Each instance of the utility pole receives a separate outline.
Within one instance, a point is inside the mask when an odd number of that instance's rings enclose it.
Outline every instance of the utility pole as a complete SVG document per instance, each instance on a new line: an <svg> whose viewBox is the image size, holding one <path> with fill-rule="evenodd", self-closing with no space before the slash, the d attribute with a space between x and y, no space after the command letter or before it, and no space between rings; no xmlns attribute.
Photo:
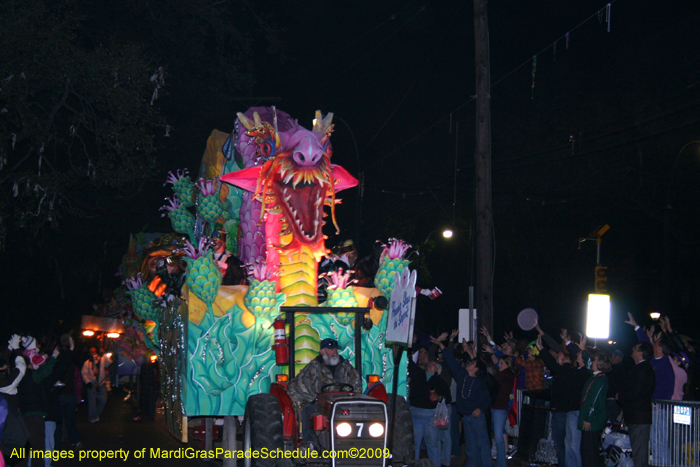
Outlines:
<svg viewBox="0 0 700 467"><path fill-rule="evenodd" d="M493 226L491 166L491 131L490 108L490 71L489 38L487 10L487 0L474 0L476 92L476 116L475 181L476 193L475 200L476 222L476 306L479 324L485 326L493 335Z"/></svg>

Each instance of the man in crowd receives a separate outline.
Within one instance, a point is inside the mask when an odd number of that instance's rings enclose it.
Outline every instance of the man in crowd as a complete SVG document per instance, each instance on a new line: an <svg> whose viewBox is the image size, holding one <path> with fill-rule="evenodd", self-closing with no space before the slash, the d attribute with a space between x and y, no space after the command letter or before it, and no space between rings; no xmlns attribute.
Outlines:
<svg viewBox="0 0 700 467"><path fill-rule="evenodd" d="M656 379L654 371L650 363L652 356L652 348L647 342L640 342L633 348L631 356L636 365L627 373L625 383L620 392L616 393L616 399L622 405L625 421L627 425L631 442L635 467L647 467L649 458L649 444L652 419L652 398L656 385Z"/></svg>
<svg viewBox="0 0 700 467"><path fill-rule="evenodd" d="M540 334L537 340L537 347L540 351L540 356L554 377L551 389L552 435L560 467L581 467L580 445L581 441L581 431L577 428L582 389L589 376L586 368L577 368L575 354L565 351L561 345L552 343L552 339L537 327ZM556 359L549 352L544 350L543 340L560 350L556 354ZM564 344L570 340L564 329L561 335ZM573 346L567 346L573 350Z"/></svg>
<svg viewBox="0 0 700 467"><path fill-rule="evenodd" d="M622 350L617 349L612 352L611 358L612 368L607 375L609 384L606 404L606 408L608 419L613 422L617 421L621 412L621 408L615 398L617 393L621 391L625 384L626 372L623 364L624 354Z"/></svg>
<svg viewBox="0 0 700 467"><path fill-rule="evenodd" d="M670 346L660 338L652 340L653 336L647 335L646 331L638 325L632 314L628 313L628 321L624 322L634 327L639 342L644 342L653 347L653 357L649 360L655 374L656 382L652 398L656 400L672 400L675 385L675 374L672 367L672 363L669 358ZM660 465L669 464L670 458L668 432L667 424L663 422L663 411L654 411L651 429L651 451L655 464Z"/></svg>

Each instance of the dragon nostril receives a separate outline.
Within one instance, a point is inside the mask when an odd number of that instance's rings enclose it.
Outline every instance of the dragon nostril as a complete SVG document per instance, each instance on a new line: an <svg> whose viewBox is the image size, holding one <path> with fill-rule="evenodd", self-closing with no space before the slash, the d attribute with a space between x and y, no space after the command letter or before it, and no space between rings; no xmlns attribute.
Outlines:
<svg viewBox="0 0 700 467"><path fill-rule="evenodd" d="M305 156L303 152L297 151L295 151L293 157L296 163L302 164L306 162Z"/></svg>

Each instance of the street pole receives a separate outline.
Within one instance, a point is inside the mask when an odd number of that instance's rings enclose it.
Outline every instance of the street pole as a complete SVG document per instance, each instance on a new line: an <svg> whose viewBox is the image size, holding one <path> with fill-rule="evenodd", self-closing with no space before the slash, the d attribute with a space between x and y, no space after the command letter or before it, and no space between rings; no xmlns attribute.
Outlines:
<svg viewBox="0 0 700 467"><path fill-rule="evenodd" d="M490 82L489 32L486 0L474 0L476 86L476 118L475 179L476 243L476 306L479 324L484 326L493 334L493 228L491 163Z"/></svg>

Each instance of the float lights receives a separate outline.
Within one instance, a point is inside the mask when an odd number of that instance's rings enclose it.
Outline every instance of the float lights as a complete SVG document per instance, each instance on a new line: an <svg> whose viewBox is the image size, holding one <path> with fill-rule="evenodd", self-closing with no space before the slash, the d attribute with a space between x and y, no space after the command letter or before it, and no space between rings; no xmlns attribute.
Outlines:
<svg viewBox="0 0 700 467"><path fill-rule="evenodd" d="M609 345L613 345L617 344L617 342L613 340L609 340L608 343Z"/></svg>
<svg viewBox="0 0 700 467"><path fill-rule="evenodd" d="M650 316L653 320L658 320L660 317L662 315L658 312L652 312L651 311Z"/></svg>
<svg viewBox="0 0 700 467"><path fill-rule="evenodd" d="M445 229L442 233L444 238L448 239L453 237L453 231L449 229Z"/></svg>
<svg viewBox="0 0 700 467"><path fill-rule="evenodd" d="M120 333L116 332L111 332L106 334L106 337L109 338L115 339L120 337Z"/></svg>
<svg viewBox="0 0 700 467"><path fill-rule="evenodd" d="M151 363L155 363L156 362L158 358L156 354L149 356Z"/></svg>
<svg viewBox="0 0 700 467"><path fill-rule="evenodd" d="M610 296L602 294L589 294L588 298L587 319L586 336L593 338L602 338L606 339L609 337L610 319Z"/></svg>
<svg viewBox="0 0 700 467"><path fill-rule="evenodd" d="M91 330L86 330L82 332L83 336L89 337L94 336L95 332Z"/></svg>

